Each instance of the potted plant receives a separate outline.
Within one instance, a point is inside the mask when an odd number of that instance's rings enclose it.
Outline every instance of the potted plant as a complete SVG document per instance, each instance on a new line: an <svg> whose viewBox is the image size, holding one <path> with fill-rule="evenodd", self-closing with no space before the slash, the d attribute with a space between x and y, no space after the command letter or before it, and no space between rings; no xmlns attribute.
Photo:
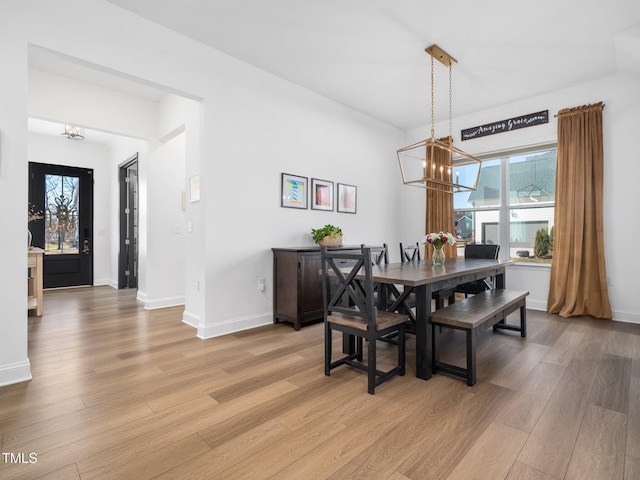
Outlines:
<svg viewBox="0 0 640 480"><path fill-rule="evenodd" d="M318 229L312 229L311 234L315 243L321 246L330 247L336 247L340 245L342 238L343 233L340 227L338 227L328 224L323 227Z"/></svg>

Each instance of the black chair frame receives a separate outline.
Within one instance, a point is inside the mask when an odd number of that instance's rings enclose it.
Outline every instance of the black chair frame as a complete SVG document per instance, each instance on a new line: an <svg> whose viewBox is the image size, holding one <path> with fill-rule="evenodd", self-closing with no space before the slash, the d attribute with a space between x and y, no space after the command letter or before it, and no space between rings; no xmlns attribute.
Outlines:
<svg viewBox="0 0 640 480"><path fill-rule="evenodd" d="M366 372L368 376L368 393L373 394L376 387L396 375L402 376L405 372L405 330L406 316L378 310L375 305L371 255L371 250L365 247L361 253L330 251L322 248L322 259L325 338L325 375L329 376L331 370L345 364ZM398 355L397 366L386 372L377 369L377 340L394 333L398 334ZM348 354L332 362L332 330L336 330L356 338L355 352ZM362 363L364 354L363 341L368 340L366 365ZM333 292L329 290L330 279L336 279ZM352 263L347 272L343 265L346 263Z"/></svg>

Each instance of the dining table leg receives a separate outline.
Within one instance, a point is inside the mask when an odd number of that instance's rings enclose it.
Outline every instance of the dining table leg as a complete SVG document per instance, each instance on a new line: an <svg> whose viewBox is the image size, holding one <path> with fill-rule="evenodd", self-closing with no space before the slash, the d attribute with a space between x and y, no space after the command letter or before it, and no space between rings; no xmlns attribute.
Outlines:
<svg viewBox="0 0 640 480"><path fill-rule="evenodd" d="M415 288L416 298L416 376L426 380L430 379L432 375L432 337L431 314L431 302L432 290L430 284L426 284Z"/></svg>

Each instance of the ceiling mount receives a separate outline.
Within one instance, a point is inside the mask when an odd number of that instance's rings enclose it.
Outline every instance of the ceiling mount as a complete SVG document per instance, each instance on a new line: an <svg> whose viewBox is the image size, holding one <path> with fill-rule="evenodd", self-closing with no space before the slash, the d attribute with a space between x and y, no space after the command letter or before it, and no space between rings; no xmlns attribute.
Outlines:
<svg viewBox="0 0 640 480"><path fill-rule="evenodd" d="M427 53L447 67L453 67L451 66L457 63L455 59L443 50L438 46L438 45L434 44L424 49Z"/></svg>

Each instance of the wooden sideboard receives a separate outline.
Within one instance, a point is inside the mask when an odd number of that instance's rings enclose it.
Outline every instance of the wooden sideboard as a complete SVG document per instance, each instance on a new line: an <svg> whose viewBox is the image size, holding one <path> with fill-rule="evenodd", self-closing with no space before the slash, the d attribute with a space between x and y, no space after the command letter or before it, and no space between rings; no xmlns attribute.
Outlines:
<svg viewBox="0 0 640 480"><path fill-rule="evenodd" d="M303 324L324 319L323 303L321 251L319 247L302 247L300 248L273 248L274 259L273 270L273 320L275 324L284 321L292 323L295 330L299 330ZM360 251L360 247L353 246L349 247L336 247L340 249L356 249Z"/></svg>
<svg viewBox="0 0 640 480"><path fill-rule="evenodd" d="M28 252L28 310L35 310L35 316L42 316L43 312L43 259L44 251L40 248L31 248Z"/></svg>

